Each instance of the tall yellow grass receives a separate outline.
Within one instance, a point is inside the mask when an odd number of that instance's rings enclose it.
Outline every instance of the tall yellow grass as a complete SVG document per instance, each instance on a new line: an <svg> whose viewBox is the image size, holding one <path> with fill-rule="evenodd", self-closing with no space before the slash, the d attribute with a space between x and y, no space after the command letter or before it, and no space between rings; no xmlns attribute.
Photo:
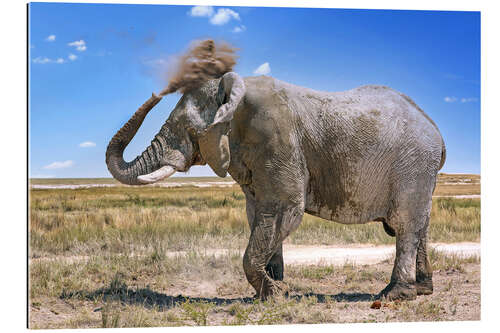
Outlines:
<svg viewBox="0 0 500 333"><path fill-rule="evenodd" d="M195 248L244 248L249 236L249 230L246 219L244 195L237 186L226 188L197 188L193 187L171 188L137 188L125 187L66 190L31 190L30 201L30 255L34 257L56 255L89 255L106 252L117 253L140 253L158 247L167 250L187 250ZM478 241L480 237L480 199L463 199L435 198L433 202L429 237L431 242ZM289 237L288 242L299 244L343 244L360 243L385 244L394 242L394 238L387 235L379 221L362 225L344 225L320 219L306 214L300 227Z"/></svg>

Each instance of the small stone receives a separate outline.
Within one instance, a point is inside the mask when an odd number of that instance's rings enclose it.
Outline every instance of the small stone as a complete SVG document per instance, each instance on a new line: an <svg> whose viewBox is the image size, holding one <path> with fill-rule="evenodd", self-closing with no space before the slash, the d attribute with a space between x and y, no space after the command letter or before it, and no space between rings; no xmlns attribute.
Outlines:
<svg viewBox="0 0 500 333"><path fill-rule="evenodd" d="M370 307L372 309L380 309L381 307L381 301L377 300L375 301L374 301Z"/></svg>

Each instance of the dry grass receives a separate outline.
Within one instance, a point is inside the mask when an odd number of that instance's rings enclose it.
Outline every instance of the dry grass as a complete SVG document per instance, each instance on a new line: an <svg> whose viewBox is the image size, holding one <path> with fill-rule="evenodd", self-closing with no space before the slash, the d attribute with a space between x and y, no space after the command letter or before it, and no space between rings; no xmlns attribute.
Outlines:
<svg viewBox="0 0 500 333"><path fill-rule="evenodd" d="M31 328L141 327L156 326L266 324L405 321L413 320L479 320L480 285L479 258L462 259L456 256L444 256L432 250L430 255L435 271L435 293L412 302L392 303L378 311L369 309L372 299L389 281L392 265L391 261L375 266L287 266L284 273L289 295L265 302L254 301L252 289L246 280L241 263L240 251L245 248L249 234L246 218L244 196L238 186L226 188L182 188L123 187L65 190L31 190L29 235L30 273L29 299ZM430 232L430 242L480 241L480 199L437 198L433 202ZM361 243L381 244L392 243L395 239L386 235L380 223L352 226L347 226L306 215L302 224L287 242L302 244L338 244ZM227 249L224 255L207 255L205 249ZM166 251L187 251L175 256L167 256Z"/></svg>
<svg viewBox="0 0 500 333"><path fill-rule="evenodd" d="M480 176L472 174L446 174L442 173L438 175L438 179L436 188L433 195L441 196L462 195L478 195L481 193L480 186Z"/></svg>
<svg viewBox="0 0 500 333"><path fill-rule="evenodd" d="M51 262L41 261L31 263L30 308L30 327L37 328L186 326L213 325L280 324L448 320L479 320L480 289L479 258L463 259L433 253L435 291L433 295L420 297L414 301L395 303L385 303L381 310L371 310L370 305L378 293L389 281L392 263L364 266L286 266L285 282L288 286L288 295L261 302L252 298L253 292L244 278L239 256L228 255L216 257L191 254L174 258L158 257L154 252L145 257L114 256L104 257L95 256L86 261L73 263L59 259ZM221 288L226 290L224 295L220 293Z"/></svg>
<svg viewBox="0 0 500 333"><path fill-rule="evenodd" d="M454 185L446 185L438 185L434 191L434 195L439 196L443 196L466 195L480 195L481 193L480 188L480 184L476 184L464 185L460 184Z"/></svg>
<svg viewBox="0 0 500 333"><path fill-rule="evenodd" d="M177 188L123 187L79 189L30 190L30 254L32 258L55 255L90 255L102 253L141 253L156 248L168 250L186 250L218 247L219 248L241 249L245 247L249 236L249 230L246 219L244 196L238 185L226 188L203 188L185 187ZM430 226L430 242L480 241L480 199L434 198ZM286 241L296 244L321 245L351 244L355 243L390 244L394 242L394 238L387 235L383 229L381 223L370 223L363 225L344 225L327 221L306 214L300 227Z"/></svg>
<svg viewBox="0 0 500 333"><path fill-rule="evenodd" d="M438 185L447 183L450 184L458 184L456 183L465 184L480 184L480 175L476 174L453 174L439 173L438 175L438 179L437 181Z"/></svg>
<svg viewBox="0 0 500 333"><path fill-rule="evenodd" d="M172 250L188 250L193 248L212 247L216 243L225 248L243 246L244 234L248 232L244 207L244 197L238 188L228 189L217 188L197 189L187 187L173 189L157 188L131 188L117 187L70 190L32 190L30 210L30 254L35 257L59 254L90 255L97 253L139 253L156 248Z"/></svg>

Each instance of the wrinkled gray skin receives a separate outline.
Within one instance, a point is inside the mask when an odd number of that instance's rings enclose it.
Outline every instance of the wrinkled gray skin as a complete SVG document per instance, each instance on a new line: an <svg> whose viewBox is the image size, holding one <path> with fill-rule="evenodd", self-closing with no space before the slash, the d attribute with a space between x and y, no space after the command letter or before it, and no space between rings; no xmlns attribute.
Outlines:
<svg viewBox="0 0 500 333"><path fill-rule="evenodd" d="M445 160L445 146L439 131L431 119L407 96L383 86L365 86L343 92L326 93L296 86L266 76L242 78L231 71L219 79L209 81L200 88L184 94L161 129L145 152L130 163L123 161L123 151L137 130L147 113L161 98L154 95L111 140L106 155L107 167L115 178L126 184L142 184L138 177L168 165L177 171L187 171L192 165L208 163L219 176L225 176L227 172L238 182L246 196L246 206L251 235L242 261L246 277L262 299L281 289L283 276L282 241L300 225L304 212L346 225L380 221L388 233L396 236L396 256L390 284L379 294L390 299L414 299L416 294L432 294L432 273L427 256L427 235L432 197L437 175Z"/></svg>

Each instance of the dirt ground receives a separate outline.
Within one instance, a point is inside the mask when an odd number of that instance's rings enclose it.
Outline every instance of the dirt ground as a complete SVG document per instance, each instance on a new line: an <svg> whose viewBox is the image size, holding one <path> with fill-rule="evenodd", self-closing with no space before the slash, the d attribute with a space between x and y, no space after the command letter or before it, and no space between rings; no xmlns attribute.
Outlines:
<svg viewBox="0 0 500 333"><path fill-rule="evenodd" d="M246 243L237 243L240 234L225 225L215 224L205 232L216 234L228 231L233 243L221 243L218 238L197 239L191 247L174 247L175 240L168 238L169 248L148 248L141 237L150 229L130 229L127 224L107 224L112 216L119 220L159 221L149 225L153 236L163 229L164 221L152 213L165 214L155 205L166 200L181 212L190 212L180 225L191 227L184 233L177 233L182 240L212 219L211 215L199 215L201 225L190 221L205 210L219 210L221 214L213 216L237 222L246 214L238 215L243 200L231 191L200 196L203 205L194 205L191 197L160 197L144 192L121 198L120 193L89 196L74 204L78 189L118 185L114 180L38 180L31 184L32 189L54 189L55 202L41 197L35 198L38 228L34 234L36 254L29 259L30 272L29 328L165 327L169 326L352 323L430 321L476 321L481 319L481 292L479 228L479 208L468 203L439 199L436 205L434 241L451 243L429 243L435 293L411 301L391 302L381 300L380 309L371 308L378 294L389 282L394 262L394 245L374 241L377 230L370 229L370 238L365 240L363 230L357 230L327 244L320 235L325 234L322 224L303 225L309 236L284 244L285 278L283 288L284 294L263 302L253 298L254 291L246 280L240 259ZM479 175L452 175L442 174L434 196L477 200L481 196ZM195 186L198 192L213 188L233 186L232 179L178 179L158 186L172 187ZM90 226L99 226L101 216L106 226L105 234L111 241L99 243L99 237L84 238L93 230ZM124 203L135 209L116 216L109 213ZM109 244L121 244L126 251L108 248ZM41 236L54 232L51 243ZM85 223L75 224L75 217L81 217ZM97 212L95 219L88 215L93 209ZM232 204L217 209L219 202ZM81 238L80 243L66 240ZM71 189L63 194L60 189Z"/></svg>
<svg viewBox="0 0 500 333"><path fill-rule="evenodd" d="M332 246L320 245L308 246L285 243L283 246L283 256L285 264L292 265L317 265L321 266L330 265L342 265L346 263L357 265L370 265L379 263L391 258L395 253L395 245L382 245L376 246L368 244L354 244L343 246ZM481 243L465 242L448 244L442 243L430 243L429 247L442 253L462 257L480 256ZM70 263L88 260L90 256L57 256L53 257L43 257L31 259L34 262L38 261L57 260L61 260ZM242 259L245 249L238 251L226 249L205 249L200 252L204 255L221 256L238 252ZM185 251L168 251L163 254L168 257L183 256L189 253Z"/></svg>
<svg viewBox="0 0 500 333"><path fill-rule="evenodd" d="M453 321L480 320L480 263L462 264L454 268L434 270L434 294L425 296L418 296L415 301L387 302L382 300L380 309L371 309L377 294L387 283L392 269L392 261L388 260L380 264L357 266L350 265L322 267L318 266L286 265L285 278L287 295L265 302L252 300L253 292L242 275L234 281L229 281L221 277L211 280L200 279L193 276L189 279L180 278L170 282L168 287L161 289L132 283L123 284L97 289L87 296L62 295L58 298L33 298L29 306L30 317L29 321L32 328L69 328L159 326L216 325L330 323L424 321Z"/></svg>

